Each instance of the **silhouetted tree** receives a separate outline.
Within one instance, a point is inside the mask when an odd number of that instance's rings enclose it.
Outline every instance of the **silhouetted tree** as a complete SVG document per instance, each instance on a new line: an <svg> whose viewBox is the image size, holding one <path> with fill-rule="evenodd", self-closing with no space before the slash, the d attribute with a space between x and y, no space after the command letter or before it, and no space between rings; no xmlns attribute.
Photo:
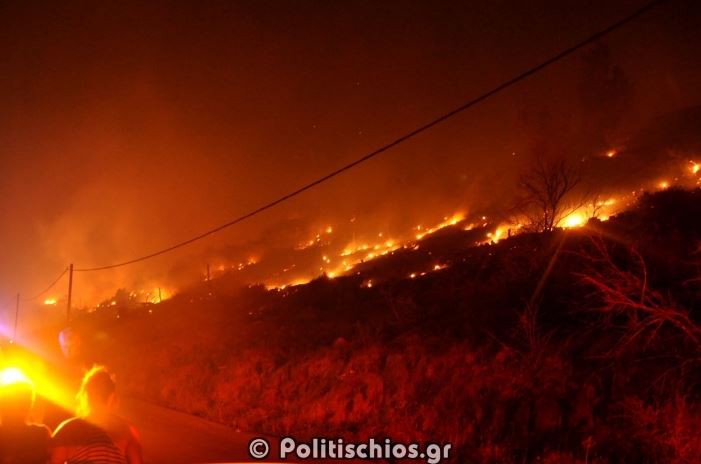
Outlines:
<svg viewBox="0 0 701 464"><path fill-rule="evenodd" d="M583 201L577 202L570 201L571 193L580 182L581 177L578 169L562 158L557 158L536 157L519 178L519 186L520 195L517 207L517 214L525 218L525 227L530 230L541 231L550 231L566 216L584 203Z"/></svg>

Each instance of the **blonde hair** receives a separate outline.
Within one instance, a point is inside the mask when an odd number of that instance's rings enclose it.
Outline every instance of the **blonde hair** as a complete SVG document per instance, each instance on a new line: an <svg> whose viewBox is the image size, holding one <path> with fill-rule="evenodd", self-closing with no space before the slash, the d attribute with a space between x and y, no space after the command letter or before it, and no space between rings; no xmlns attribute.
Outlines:
<svg viewBox="0 0 701 464"><path fill-rule="evenodd" d="M79 403L77 412L79 417L86 417L97 408L108 405L111 397L116 393L116 383L114 377L104 366L98 365L94 365L84 376L77 397Z"/></svg>

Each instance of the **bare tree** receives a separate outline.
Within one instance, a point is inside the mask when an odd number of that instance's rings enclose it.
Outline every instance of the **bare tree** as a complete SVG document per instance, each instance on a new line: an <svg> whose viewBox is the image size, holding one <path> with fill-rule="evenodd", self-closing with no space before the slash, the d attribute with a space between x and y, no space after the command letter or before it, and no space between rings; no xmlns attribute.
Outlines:
<svg viewBox="0 0 701 464"><path fill-rule="evenodd" d="M517 214L525 218L525 227L532 230L543 231L550 231L566 216L582 205L583 201L577 202L571 201L572 192L582 179L579 170L562 158L558 159L540 157L536 157L532 163L519 178L519 188L520 194L517 206Z"/></svg>

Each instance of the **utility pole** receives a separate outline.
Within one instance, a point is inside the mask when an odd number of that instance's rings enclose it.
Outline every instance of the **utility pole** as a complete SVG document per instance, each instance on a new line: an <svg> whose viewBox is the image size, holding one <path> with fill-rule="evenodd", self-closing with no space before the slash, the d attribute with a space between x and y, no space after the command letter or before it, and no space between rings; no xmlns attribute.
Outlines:
<svg viewBox="0 0 701 464"><path fill-rule="evenodd" d="M73 264L71 263L69 267L69 282L68 286L67 309L67 324L70 324L71 314L72 297L73 281Z"/></svg>
<svg viewBox="0 0 701 464"><path fill-rule="evenodd" d="M14 326L14 331L12 341L14 342L16 341L17 333L18 319L19 311L20 299L20 295L21 294L17 293L16 300L16 308Z"/></svg>
<svg viewBox="0 0 701 464"><path fill-rule="evenodd" d="M210 282L210 265L211 264L207 263L207 268L206 281Z"/></svg>

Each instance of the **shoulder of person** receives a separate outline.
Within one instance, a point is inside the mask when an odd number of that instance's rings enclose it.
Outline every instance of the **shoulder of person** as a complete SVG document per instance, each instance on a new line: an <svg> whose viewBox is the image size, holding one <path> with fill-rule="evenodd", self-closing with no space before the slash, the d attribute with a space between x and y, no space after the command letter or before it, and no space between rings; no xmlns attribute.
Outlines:
<svg viewBox="0 0 701 464"><path fill-rule="evenodd" d="M80 418L75 417L66 420L57 427L52 436L53 440L60 443L73 440L74 439L85 433L86 430L92 428L86 421Z"/></svg>
<svg viewBox="0 0 701 464"><path fill-rule="evenodd" d="M82 421L81 419L76 417L72 417L60 423L56 428L53 434L56 435L60 433L65 433L66 430L70 430L78 425L78 423Z"/></svg>

